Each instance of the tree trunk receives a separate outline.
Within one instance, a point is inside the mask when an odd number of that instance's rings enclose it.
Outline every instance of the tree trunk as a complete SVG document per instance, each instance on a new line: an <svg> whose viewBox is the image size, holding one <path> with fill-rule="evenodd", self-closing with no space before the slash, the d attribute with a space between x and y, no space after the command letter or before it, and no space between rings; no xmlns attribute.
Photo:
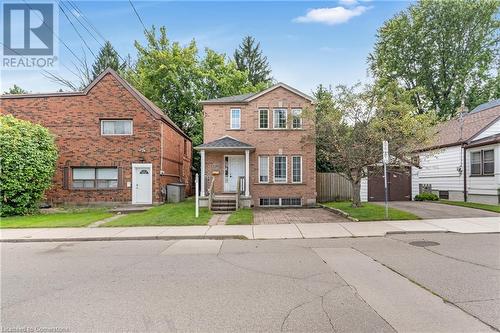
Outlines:
<svg viewBox="0 0 500 333"><path fill-rule="evenodd" d="M360 180L355 180L357 181L351 180L351 184L353 192L352 207L357 208L357 207L361 207L361 200L360 195L361 185Z"/></svg>

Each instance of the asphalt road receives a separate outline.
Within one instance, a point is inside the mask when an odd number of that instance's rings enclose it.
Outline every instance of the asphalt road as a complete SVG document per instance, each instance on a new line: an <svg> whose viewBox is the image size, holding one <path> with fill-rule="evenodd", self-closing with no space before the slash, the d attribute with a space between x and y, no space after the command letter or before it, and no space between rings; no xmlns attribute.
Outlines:
<svg viewBox="0 0 500 333"><path fill-rule="evenodd" d="M21 329L57 332L238 332L276 332L280 331L313 332L390 332L398 331L467 332L489 331L500 328L500 235L419 234L384 237L303 240L250 241L240 240L210 241L124 241L57 243L1 243L1 325L3 331ZM440 245L421 247L408 244L416 240L436 241Z"/></svg>

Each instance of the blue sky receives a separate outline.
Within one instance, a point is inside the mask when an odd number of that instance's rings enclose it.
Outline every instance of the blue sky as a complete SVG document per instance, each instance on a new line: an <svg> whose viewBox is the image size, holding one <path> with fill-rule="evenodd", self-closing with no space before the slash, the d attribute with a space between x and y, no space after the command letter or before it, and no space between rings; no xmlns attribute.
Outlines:
<svg viewBox="0 0 500 333"><path fill-rule="evenodd" d="M311 1L243 2L140 1L134 0L136 8L146 25L165 26L171 40L186 44L194 37L201 51L206 47L231 55L244 35L252 35L259 41L270 62L274 78L309 93L320 83L328 85L347 84L368 80L366 59L373 47L376 32L383 22L408 6L410 2L400 1L374 1L346 0L322 2ZM135 15L128 1L75 1L82 13L96 26L100 33L114 45L121 55L129 54L135 58L134 40L144 41L141 24ZM2 92L15 83L32 92L45 92L57 90L62 87L49 81L39 71L2 71L1 87ZM59 17L59 36L80 57L84 45L61 11ZM71 68L74 58L63 46L59 44L60 62ZM75 22L89 45L96 53L100 46ZM63 66L59 66L58 74L72 79L73 75ZM87 58L91 63L94 57L87 51Z"/></svg>

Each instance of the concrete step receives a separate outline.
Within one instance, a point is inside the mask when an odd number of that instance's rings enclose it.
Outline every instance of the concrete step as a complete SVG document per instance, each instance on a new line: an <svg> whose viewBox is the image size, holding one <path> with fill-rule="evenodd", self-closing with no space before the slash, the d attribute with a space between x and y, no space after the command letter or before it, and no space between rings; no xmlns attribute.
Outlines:
<svg viewBox="0 0 500 333"><path fill-rule="evenodd" d="M236 203L235 202L231 203L224 203L218 202L220 203L212 203L212 207L216 206L220 207L224 207L228 206L233 207L231 206L236 206Z"/></svg>

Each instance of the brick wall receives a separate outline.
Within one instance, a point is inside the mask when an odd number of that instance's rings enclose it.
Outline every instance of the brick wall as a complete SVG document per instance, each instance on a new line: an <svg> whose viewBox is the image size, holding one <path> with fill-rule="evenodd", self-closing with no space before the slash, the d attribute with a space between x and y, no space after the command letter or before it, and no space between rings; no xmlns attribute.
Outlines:
<svg viewBox="0 0 500 333"><path fill-rule="evenodd" d="M104 202L131 202L132 191L128 186L132 181L131 163L153 163L153 202L162 202L161 186L167 183L182 181L190 184L191 150L191 143L188 139L188 153L184 156L183 151L185 138L166 123L154 118L144 107L113 75L108 73L85 94L80 94L38 97L14 98L2 98L0 109L1 114L11 114L18 118L41 124L49 129L56 137L59 155L52 188L46 192L47 201L55 204L62 203L73 203L82 204ZM121 173L119 189L97 190L71 189L71 168L79 166L109 166L118 167ZM133 119L133 136L101 136L100 131L100 119ZM165 176L160 175L162 149L161 144L163 140L163 158L162 165Z"/></svg>
<svg viewBox="0 0 500 333"><path fill-rule="evenodd" d="M279 87L247 104L204 104L204 142L209 142L226 135L254 146L256 150L250 154L250 191L255 205L259 205L258 198L263 197L301 197L304 203L316 201L316 177L314 133L314 123L304 116L302 129L291 129L292 125L291 108L301 108L305 114L314 107L308 100L283 88ZM206 156L207 175L211 175L214 164L220 168L220 175L216 181L216 191L220 192L223 188L224 154L243 154L243 152L216 153L207 151ZM273 165L272 160L275 155L287 155L287 184L273 184ZM270 184L259 184L258 175L258 155L269 155L269 168ZM273 108L288 108L288 124L287 129L273 129ZM303 182L299 184L292 184L291 180L292 164L291 156L302 155L302 174ZM230 108L241 108L241 130L230 130ZM259 129L259 115L258 110L266 107L269 111L269 121L270 129Z"/></svg>

